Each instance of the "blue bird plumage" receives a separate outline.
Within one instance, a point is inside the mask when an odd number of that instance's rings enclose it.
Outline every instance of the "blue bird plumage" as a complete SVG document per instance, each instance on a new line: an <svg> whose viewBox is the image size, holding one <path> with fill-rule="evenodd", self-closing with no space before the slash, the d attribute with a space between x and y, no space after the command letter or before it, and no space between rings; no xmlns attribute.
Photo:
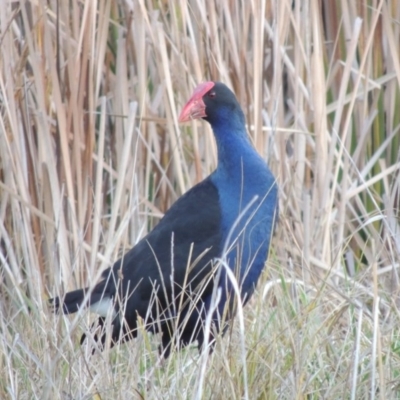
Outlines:
<svg viewBox="0 0 400 400"><path fill-rule="evenodd" d="M275 212L277 208L277 188L274 177L267 165L251 144L246 131L244 115L233 93L224 85L217 83L214 89L227 91L230 98L229 106L219 106L217 115L206 118L211 124L217 145L218 153L218 165L216 170L211 174L210 179L218 189L220 207L222 215L221 228L223 242L226 248L233 248L225 256L229 266L233 271L239 265L238 276L243 300L247 300L251 295L264 267L269 248L270 238L276 216ZM224 273L222 279L226 278Z"/></svg>
<svg viewBox="0 0 400 400"><path fill-rule="evenodd" d="M145 320L147 329L152 332L162 332L162 346L166 357L174 345L183 346L198 339L200 349L205 338L204 323L216 285L221 288L221 297L216 311L212 316L216 329L226 329L220 323L220 317L228 306L228 320L235 312L232 300L232 285L218 261L222 259L235 274L241 290L241 300L245 303L253 292L266 261L277 209L277 186L274 177L265 162L252 145L246 132L244 115L234 95L223 83L207 82L198 86L183 109L179 119L183 122L196 118L203 118L211 124L217 144L218 156L218 166L210 176L190 190L176 201L154 229L110 268L104 271L102 280L93 287L76 290L50 300L55 310L68 314L75 312L82 307L89 307L100 315L97 323L104 327L107 311L112 310L112 344L128 340L136 336L138 315ZM93 338L103 345L106 337L103 331L100 337Z"/></svg>

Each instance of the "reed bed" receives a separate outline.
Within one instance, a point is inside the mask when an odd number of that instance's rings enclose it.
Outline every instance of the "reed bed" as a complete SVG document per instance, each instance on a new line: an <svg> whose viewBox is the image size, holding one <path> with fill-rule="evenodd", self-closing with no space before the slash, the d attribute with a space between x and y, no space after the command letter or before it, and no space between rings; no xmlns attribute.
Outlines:
<svg viewBox="0 0 400 400"><path fill-rule="evenodd" d="M90 0L48 0L4 2L0 18L0 398L21 399L224 399L324 399L400 398L400 300L399 296L400 228L400 3L394 0L302 1L180 0ZM89 328L92 317L88 312L68 317L53 316L47 305L47 298L95 281L103 269L146 234L179 196L210 173L216 165L216 150L211 131L203 122L179 127L176 116L198 82L211 79L223 81L235 91L245 111L252 142L273 169L280 186L280 220L272 245L269 260L256 294L211 356L199 356L194 346L173 355L161 365L157 359L157 340L141 331L137 340L93 356L79 346L79 335Z"/></svg>

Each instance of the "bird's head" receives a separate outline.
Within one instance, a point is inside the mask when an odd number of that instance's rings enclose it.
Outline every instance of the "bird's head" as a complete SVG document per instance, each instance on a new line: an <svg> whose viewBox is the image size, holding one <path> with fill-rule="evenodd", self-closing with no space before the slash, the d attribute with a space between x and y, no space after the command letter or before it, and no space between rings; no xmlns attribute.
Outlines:
<svg viewBox="0 0 400 400"><path fill-rule="evenodd" d="M202 118L209 122L212 126L223 124L227 122L230 124L236 120L241 123L244 123L244 116L240 106L233 92L225 85L219 82L208 81L197 86L188 102L185 104L179 117L179 122L187 122L194 119Z"/></svg>

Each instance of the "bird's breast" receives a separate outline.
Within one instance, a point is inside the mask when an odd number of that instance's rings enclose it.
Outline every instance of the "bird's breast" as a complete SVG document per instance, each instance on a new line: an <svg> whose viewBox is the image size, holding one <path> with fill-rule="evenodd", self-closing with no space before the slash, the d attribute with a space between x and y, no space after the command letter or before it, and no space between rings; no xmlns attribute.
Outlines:
<svg viewBox="0 0 400 400"><path fill-rule="evenodd" d="M216 176L221 212L221 222L222 236L225 252L222 256L227 262L231 270L237 273L242 289L242 294L251 292L259 277L266 261L271 233L274 221L277 201L277 190L274 177L264 162L262 164L258 163L255 168L247 168L244 163L240 173L232 174L232 170Z"/></svg>

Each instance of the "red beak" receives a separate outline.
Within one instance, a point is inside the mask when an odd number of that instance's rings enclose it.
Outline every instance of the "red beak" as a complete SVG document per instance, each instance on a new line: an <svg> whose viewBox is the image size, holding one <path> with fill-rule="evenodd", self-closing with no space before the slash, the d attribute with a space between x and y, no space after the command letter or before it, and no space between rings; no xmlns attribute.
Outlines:
<svg viewBox="0 0 400 400"><path fill-rule="evenodd" d="M178 119L179 122L187 122L194 119L202 118L207 116L205 110L205 104L203 100L203 96L210 90L215 86L215 83L211 81L205 82L197 86L189 100L183 108Z"/></svg>

